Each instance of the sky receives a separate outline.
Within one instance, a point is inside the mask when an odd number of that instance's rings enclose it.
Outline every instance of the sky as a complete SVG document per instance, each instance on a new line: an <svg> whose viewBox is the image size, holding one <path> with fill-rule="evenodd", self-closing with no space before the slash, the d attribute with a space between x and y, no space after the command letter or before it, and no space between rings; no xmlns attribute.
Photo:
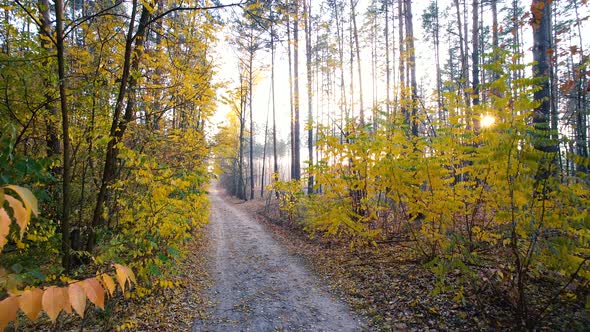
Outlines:
<svg viewBox="0 0 590 332"><path fill-rule="evenodd" d="M275 99L278 133L284 140L288 139L290 129L290 118L288 62L286 43L278 46L275 56ZM268 112L272 112L271 105L270 50L262 50L257 53L256 58L257 67L266 67L266 69L257 73L257 82L253 94L254 120L260 128L256 141L262 142L264 138L262 137ZM215 50L215 55L218 71L216 79L220 82L232 82L232 86L237 86L238 60L238 52L225 38L232 34L231 26L227 25L220 33L219 42ZM299 59L300 83L300 101L301 123L305 121L307 113L307 95L306 90L304 32L300 30L300 55ZM218 112L212 121L213 125L223 125L229 108L221 104ZM423 1L416 1L413 6L415 13L421 13L429 1ZM367 87L364 95L370 96L371 75L363 75L363 85ZM371 0L359 0L357 7L358 13L364 13ZM361 50L361 59L370 59L370 49ZM415 24L415 35L422 36L421 24ZM423 58L430 58L430 54L417 52L418 61ZM370 63L362 63L363 72L370 73ZM319 1L312 1L312 11L318 9ZM231 10L224 15L236 15L239 10ZM363 15L357 15L357 24L362 24ZM272 124L272 114L268 114L269 120ZM227 0L222 3L232 3Z"/></svg>

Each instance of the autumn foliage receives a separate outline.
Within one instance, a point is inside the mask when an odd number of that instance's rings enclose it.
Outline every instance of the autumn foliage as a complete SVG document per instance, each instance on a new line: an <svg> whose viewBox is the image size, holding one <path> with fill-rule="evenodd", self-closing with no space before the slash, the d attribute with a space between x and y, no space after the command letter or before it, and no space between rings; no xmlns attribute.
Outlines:
<svg viewBox="0 0 590 332"><path fill-rule="evenodd" d="M205 125L215 108L211 48L219 22L200 8L179 9L180 3L172 1L88 1L7 2L2 7L3 17L0 59L0 88L7 93L0 103L0 288L2 328L16 317L15 325L29 324L17 313L19 309L30 319L36 318L41 310L60 328L65 320L59 318L62 311L88 317L88 312L114 329L119 322L108 317L115 302L106 300L118 296L134 300L165 287L177 285L172 280L176 266L186 253L185 244L192 239L208 218L206 190L209 179L207 167L208 144L205 135ZM89 310L88 301L100 310ZM85 325L87 319L75 322Z"/></svg>
<svg viewBox="0 0 590 332"><path fill-rule="evenodd" d="M559 170L558 163L561 158L588 165L589 159L538 150L539 140L550 141L543 133L531 128L532 110L540 103L530 97L540 80L532 78L505 84L511 68L517 68L516 57L509 57L493 65L500 78L483 87L500 93L487 102L472 109L468 108L461 94L451 92L444 94L444 102L448 115L446 122L430 120L421 116L434 112L423 108L417 117L424 131L431 131L431 135L419 136L412 135L402 113L395 113L379 122L377 127L362 125L354 119L347 122L346 136L334 135L330 128L320 128L317 148L324 157L306 171L315 178L315 194L303 195L303 186L298 182L276 182L272 187L279 195L279 205L289 220L298 219L301 225L313 235L345 239L352 245L374 245L407 238L411 249L406 253L423 261L438 278L437 292L455 292L457 301L462 301L466 293L476 294L483 287L493 287L510 305L518 323L530 327L540 323L559 301L582 300L590 310L590 301L585 288L590 280L590 231L590 215L586 207L590 205L590 192L587 173L568 174ZM494 124L477 130L465 124L473 122L480 114L495 118ZM537 287L540 280L554 285L554 289ZM530 299L532 292L544 300L538 302ZM545 169L551 176L542 176Z"/></svg>

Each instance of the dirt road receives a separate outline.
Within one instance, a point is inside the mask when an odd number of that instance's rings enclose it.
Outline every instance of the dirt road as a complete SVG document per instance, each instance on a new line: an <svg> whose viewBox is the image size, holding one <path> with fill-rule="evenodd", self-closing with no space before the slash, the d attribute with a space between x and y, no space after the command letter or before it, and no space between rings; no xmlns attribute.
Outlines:
<svg viewBox="0 0 590 332"><path fill-rule="evenodd" d="M212 277L215 283L209 293L210 299L214 304L208 319L196 321L192 331L363 331L361 320L344 305L325 291L320 280L307 271L300 259L292 255L279 243L258 223L245 212L240 210L239 205L227 202L222 197L221 192L213 188L210 195L211 203L211 213L209 229L211 240Z"/></svg>

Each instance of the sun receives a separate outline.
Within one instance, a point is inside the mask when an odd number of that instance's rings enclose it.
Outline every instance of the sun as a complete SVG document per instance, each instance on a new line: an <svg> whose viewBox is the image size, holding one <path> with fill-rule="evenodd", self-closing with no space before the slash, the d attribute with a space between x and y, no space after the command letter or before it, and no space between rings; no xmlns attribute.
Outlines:
<svg viewBox="0 0 590 332"><path fill-rule="evenodd" d="M488 114L484 115L483 115L480 120L480 124L482 128L488 128L494 125L496 118Z"/></svg>

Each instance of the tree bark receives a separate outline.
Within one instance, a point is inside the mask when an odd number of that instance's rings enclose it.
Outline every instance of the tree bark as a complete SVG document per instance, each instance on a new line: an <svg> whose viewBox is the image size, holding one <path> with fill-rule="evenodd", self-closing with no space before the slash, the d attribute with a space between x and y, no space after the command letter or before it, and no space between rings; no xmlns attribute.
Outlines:
<svg viewBox="0 0 590 332"><path fill-rule="evenodd" d="M46 76L43 80L45 95L46 109L50 116L46 119L47 133L47 156L51 158L60 154L60 143L55 122L58 115L58 111L54 104L54 99L50 92L51 88L51 82ZM49 0L39 0L38 4L40 15L39 19L41 26L42 32L40 35L40 45L49 55L55 51L53 48L49 39L52 34L50 8ZM50 65L49 57L42 60L42 66L47 69ZM51 171L55 173L55 169Z"/></svg>
<svg viewBox="0 0 590 332"><path fill-rule="evenodd" d="M271 27L270 25L271 31L271 80L272 102L273 136L272 135L273 143L273 181L278 181L279 179L278 154L277 153L277 138L276 115L275 88L275 58L274 25L275 23L271 6Z"/></svg>
<svg viewBox="0 0 590 332"><path fill-rule="evenodd" d="M391 83L390 60L389 30L389 0L385 0L383 3L385 19L384 35L385 41L385 53L386 57L385 61L386 77L386 112L388 119L390 115L391 101L390 95Z"/></svg>
<svg viewBox="0 0 590 332"><path fill-rule="evenodd" d="M308 177L308 189L307 187L308 194L312 194L313 192L314 181L313 172L311 172L313 165L314 158L313 153L313 127L312 94L312 62L311 31L311 7L310 9L311 2L308 6L307 0L303 0L304 20L304 27L306 38L306 67L307 81L306 88L307 86L308 112L308 154L310 171Z"/></svg>
<svg viewBox="0 0 590 332"><path fill-rule="evenodd" d="M299 68L298 63L299 59L298 40L299 4L299 0L295 0L294 18L293 27L293 44L294 49L293 54L294 77L293 108L294 112L293 117L293 136L294 140L293 145L293 152L292 179L299 180L301 177L300 160L301 162L300 151L300 130L299 87Z"/></svg>
<svg viewBox="0 0 590 332"><path fill-rule="evenodd" d="M355 52L357 59L357 71L359 83L359 109L360 125L364 126L365 122L364 115L364 110L362 82L362 69L360 57L360 46L359 42L357 25L356 20L356 13L354 0L350 0L351 10L351 16L355 48Z"/></svg>
<svg viewBox="0 0 590 332"><path fill-rule="evenodd" d="M533 125L537 133L537 138L534 142L534 147L538 150L548 153L553 153L558 151L556 141L551 140L550 129L550 90L548 76L549 78L550 65L548 52L549 50L551 35L550 25L551 15L551 3L546 0L533 0L531 6L532 18L531 22L533 29L533 58L535 62L533 66L533 77L541 79L538 90L534 92L534 99L540 103L534 110L533 121ZM545 179L549 175L545 169L540 176Z"/></svg>
<svg viewBox="0 0 590 332"><path fill-rule="evenodd" d="M253 150L254 144L254 133L253 110L253 58L254 58L253 25L251 25L250 28L249 44L250 48L249 50L248 67L248 92L249 116L250 124L249 147L249 153L250 175L250 199L253 200L254 198L254 188L255 184L254 173Z"/></svg>
<svg viewBox="0 0 590 332"><path fill-rule="evenodd" d="M472 70L472 85L473 105L479 105L480 102L479 97L479 33L479 10L478 6L479 6L478 0L473 0L472 3ZM474 129L479 130L479 122L476 116L473 117Z"/></svg>
<svg viewBox="0 0 590 332"><path fill-rule="evenodd" d="M412 102L410 118L410 122L411 132L413 136L418 136L418 122L417 115L418 107L417 84L416 74L415 51L414 44L413 25L412 2L411 0L405 0L405 10L406 32L406 39L407 51L409 55L408 60L408 68L410 83L410 94Z"/></svg>
<svg viewBox="0 0 590 332"><path fill-rule="evenodd" d="M71 266L71 257L70 252L71 248L70 237L70 221L71 199L71 167L72 165L70 152L69 123L69 116L67 100L66 87L64 43L64 5L63 0L55 0L56 14L56 46L58 66L59 92L62 122L63 160L62 208L61 215L61 223L60 223L62 234L61 246L62 252L62 265L68 273Z"/></svg>

